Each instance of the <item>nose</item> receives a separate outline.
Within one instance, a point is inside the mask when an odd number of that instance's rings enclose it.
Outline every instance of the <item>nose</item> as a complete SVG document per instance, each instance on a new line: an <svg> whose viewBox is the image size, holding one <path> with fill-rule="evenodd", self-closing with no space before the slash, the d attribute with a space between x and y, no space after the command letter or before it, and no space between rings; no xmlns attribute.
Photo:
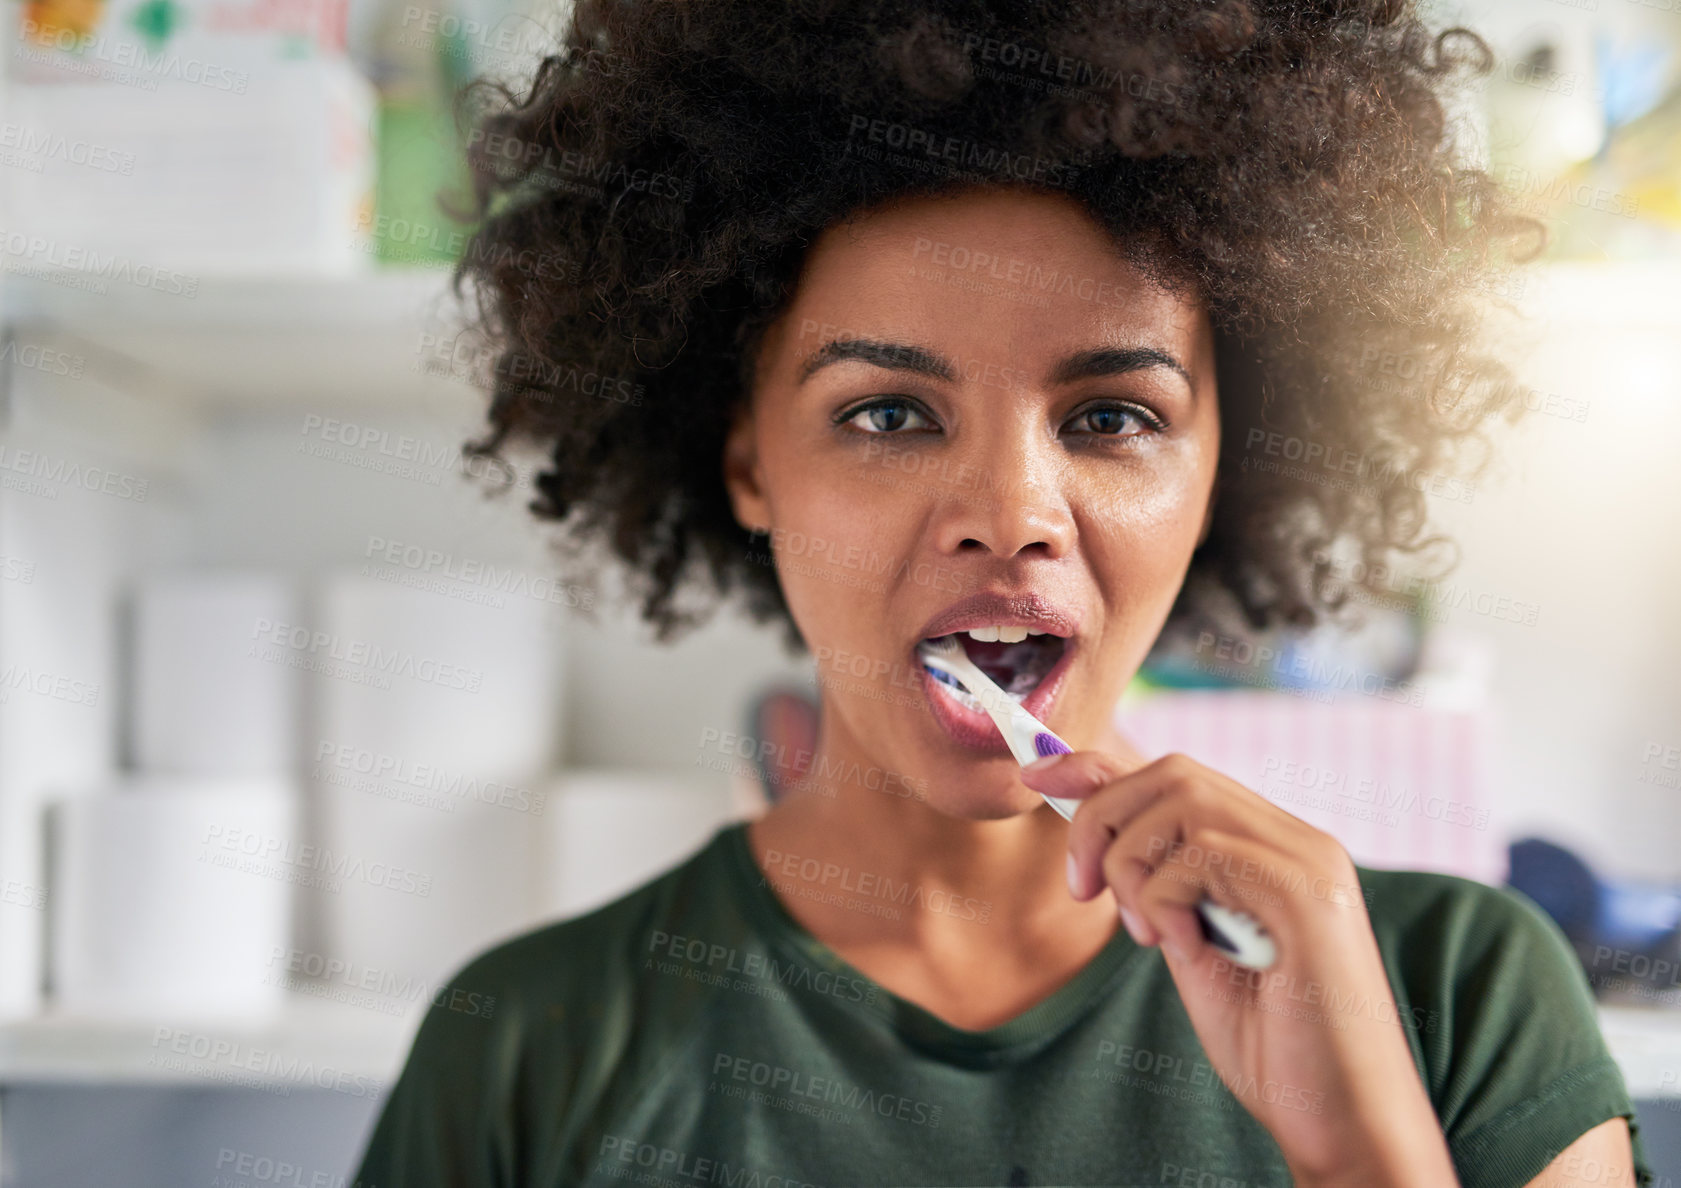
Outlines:
<svg viewBox="0 0 1681 1188"><path fill-rule="evenodd" d="M973 483L953 484L954 490L941 493L935 528L935 543L943 555L984 554L1007 560L1017 557L1055 559L1065 556L1074 545L1075 524L1061 481L1064 470L1056 443L1035 441L1033 431L1024 426L1020 432L994 433L987 440L973 442L963 461Z"/></svg>

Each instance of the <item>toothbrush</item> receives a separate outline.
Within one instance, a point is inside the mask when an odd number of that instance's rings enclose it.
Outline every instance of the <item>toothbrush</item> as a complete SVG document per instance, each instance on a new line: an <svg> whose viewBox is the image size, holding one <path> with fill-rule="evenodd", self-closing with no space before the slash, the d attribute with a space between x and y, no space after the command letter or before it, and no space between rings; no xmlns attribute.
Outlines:
<svg viewBox="0 0 1681 1188"><path fill-rule="evenodd" d="M969 658L955 638L946 636L920 643L918 654L933 676L990 715L1018 763L1024 766L1050 755L1072 752L1072 748L1010 697ZM1230 956L1234 962L1256 970L1270 967L1277 956L1274 942L1251 915L1223 906L1206 895L1195 905L1205 939ZM1066 820L1070 820L1080 801L1041 794L1042 798Z"/></svg>

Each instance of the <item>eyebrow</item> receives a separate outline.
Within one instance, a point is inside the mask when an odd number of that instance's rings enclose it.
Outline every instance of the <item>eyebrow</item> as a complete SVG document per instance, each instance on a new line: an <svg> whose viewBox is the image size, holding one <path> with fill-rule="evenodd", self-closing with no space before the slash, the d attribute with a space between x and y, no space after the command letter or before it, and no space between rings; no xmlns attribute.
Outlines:
<svg viewBox="0 0 1681 1188"><path fill-rule="evenodd" d="M801 367L797 382L803 383L814 373L824 367L846 360L859 360L884 369L907 371L949 381L957 379L956 369L938 354L916 346L873 340L849 338L829 341L807 358Z"/></svg>
<svg viewBox="0 0 1681 1188"><path fill-rule="evenodd" d="M800 367L797 383L803 383L814 373L829 365L848 360L858 360L884 369L911 372L950 382L957 378L957 370L953 364L935 352L913 345L866 339L833 339L811 354ZM1194 392L1195 386L1187 369L1169 352L1153 347L1109 347L1086 350L1067 357L1057 364L1050 376L1051 383L1065 384L1084 379L1115 375L1162 366L1178 374Z"/></svg>
<svg viewBox="0 0 1681 1188"><path fill-rule="evenodd" d="M1156 367L1165 367L1181 376L1188 387L1195 391L1195 386L1188 371L1172 354L1157 348L1146 347L1102 348L1080 352L1064 360L1052 371L1051 383L1064 384L1083 379L1113 375Z"/></svg>

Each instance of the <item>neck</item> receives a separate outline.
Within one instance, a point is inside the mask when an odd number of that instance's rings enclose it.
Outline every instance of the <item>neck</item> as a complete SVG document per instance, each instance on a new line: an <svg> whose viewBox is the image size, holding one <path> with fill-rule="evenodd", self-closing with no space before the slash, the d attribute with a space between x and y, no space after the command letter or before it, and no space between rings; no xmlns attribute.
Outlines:
<svg viewBox="0 0 1681 1188"><path fill-rule="evenodd" d="M1103 893L1083 903L1073 900L1066 883L1067 823L1039 797L1029 810L982 818L956 815L957 806L979 801L998 806L1006 797L954 787L951 775L933 774L926 782L883 774L883 764L859 743L826 701L809 776L780 800L750 834L768 875L796 914L820 936L819 922L834 936L927 949L974 944L984 946L1066 930L1068 935L1110 935L1116 923L1111 897ZM1013 759L987 763L986 779L1011 781L1017 804L1025 799Z"/></svg>

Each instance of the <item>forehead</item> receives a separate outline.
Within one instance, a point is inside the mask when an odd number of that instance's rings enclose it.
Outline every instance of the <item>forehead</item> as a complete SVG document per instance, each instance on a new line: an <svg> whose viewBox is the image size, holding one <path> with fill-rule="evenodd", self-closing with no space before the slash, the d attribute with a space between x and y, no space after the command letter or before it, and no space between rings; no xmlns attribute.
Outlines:
<svg viewBox="0 0 1681 1188"><path fill-rule="evenodd" d="M1192 290L1169 291L1150 281L1140 269L1126 261L1108 231L1072 197L1021 188L992 187L904 199L854 215L826 229L808 250L783 329L780 355L797 360L836 338L889 336L935 344L1031 369L1033 360L1048 362L1097 343L1155 344L1185 356L1198 356L1208 333L1205 311Z"/></svg>

